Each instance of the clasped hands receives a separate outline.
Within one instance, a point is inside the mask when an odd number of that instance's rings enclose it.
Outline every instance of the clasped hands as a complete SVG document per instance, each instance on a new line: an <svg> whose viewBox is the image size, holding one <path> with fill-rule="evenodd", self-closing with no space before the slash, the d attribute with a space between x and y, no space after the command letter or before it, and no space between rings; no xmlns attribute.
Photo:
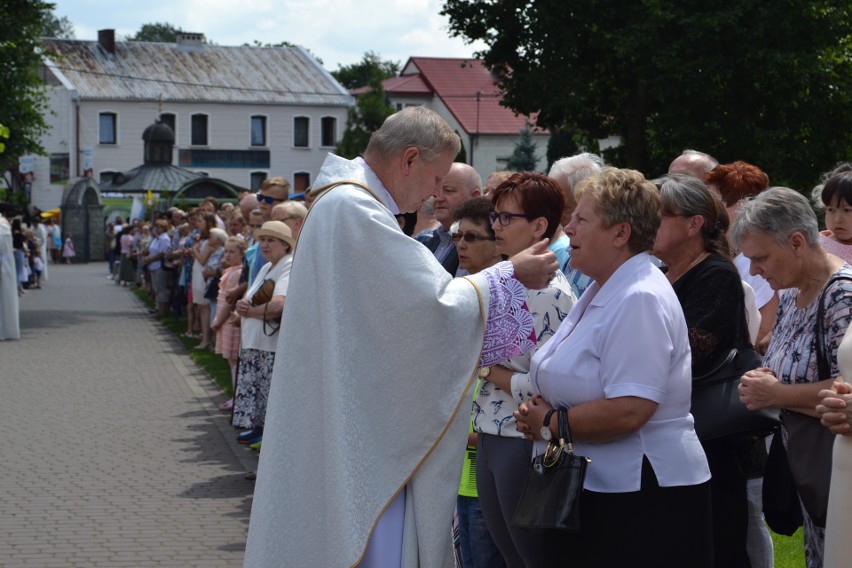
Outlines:
<svg viewBox="0 0 852 568"><path fill-rule="evenodd" d="M520 404L517 410L512 413L516 421L516 430L524 435L527 440L542 440L540 430L542 428L545 415L552 407L542 396L538 395Z"/></svg>
<svg viewBox="0 0 852 568"><path fill-rule="evenodd" d="M829 389L823 389L818 394L821 400L815 409L820 416L822 424L835 434L847 436L852 436L852 385L844 382L842 377L838 377Z"/></svg>

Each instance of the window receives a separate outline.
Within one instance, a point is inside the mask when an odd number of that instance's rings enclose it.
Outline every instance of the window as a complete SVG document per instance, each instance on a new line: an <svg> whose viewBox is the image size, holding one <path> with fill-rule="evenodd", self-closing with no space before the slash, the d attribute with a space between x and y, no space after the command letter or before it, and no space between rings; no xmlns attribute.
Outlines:
<svg viewBox="0 0 852 568"><path fill-rule="evenodd" d="M113 178L116 174L116 172L111 170L104 170L99 173L99 183L103 184L106 183L111 182Z"/></svg>
<svg viewBox="0 0 852 568"><path fill-rule="evenodd" d="M294 117L294 140L293 145L296 147L309 147L309 138L308 134L309 130L309 117Z"/></svg>
<svg viewBox="0 0 852 568"><path fill-rule="evenodd" d="M177 142L176 117L176 115L172 113L162 113L160 116L161 122L169 126L174 134L175 136L175 142Z"/></svg>
<svg viewBox="0 0 852 568"><path fill-rule="evenodd" d="M203 114L194 114L191 118L191 145L208 145L208 116Z"/></svg>
<svg viewBox="0 0 852 568"><path fill-rule="evenodd" d="M250 124L250 144L253 146L266 146L266 116L252 116Z"/></svg>
<svg viewBox="0 0 852 568"><path fill-rule="evenodd" d="M250 175L250 187L253 192L259 191L263 182L264 182L267 177L267 172L252 172Z"/></svg>
<svg viewBox="0 0 852 568"><path fill-rule="evenodd" d="M305 172L299 172L294 174L294 187L292 193L303 193L309 188L310 184L310 174Z"/></svg>
<svg viewBox="0 0 852 568"><path fill-rule="evenodd" d="M111 144L113 145L117 143L117 117L116 113L109 112L99 113L99 144Z"/></svg>
<svg viewBox="0 0 852 568"><path fill-rule="evenodd" d="M336 117L323 117L321 120L321 146L328 147L335 146L336 142Z"/></svg>

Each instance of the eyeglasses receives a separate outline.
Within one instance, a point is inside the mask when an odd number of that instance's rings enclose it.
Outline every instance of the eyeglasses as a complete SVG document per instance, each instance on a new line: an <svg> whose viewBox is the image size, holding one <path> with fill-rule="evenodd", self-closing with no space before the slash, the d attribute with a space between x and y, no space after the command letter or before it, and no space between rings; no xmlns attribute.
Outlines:
<svg viewBox="0 0 852 568"><path fill-rule="evenodd" d="M453 233L451 236L453 242L458 242L463 239L466 243L473 243L477 241L493 241L496 239L494 237L484 236L478 235L474 233Z"/></svg>
<svg viewBox="0 0 852 568"><path fill-rule="evenodd" d="M257 229L262 228L262 224L253 224L249 225L252 229Z"/></svg>
<svg viewBox="0 0 852 568"><path fill-rule="evenodd" d="M258 202L264 202L270 205L274 203L275 202L282 202L286 200L282 199L277 199L270 196L263 195L261 194L257 194L257 198Z"/></svg>
<svg viewBox="0 0 852 568"><path fill-rule="evenodd" d="M502 212L490 211L489 214L489 220L491 224L492 224L499 220L499 224L504 227L509 225L514 218L524 218L528 220L532 218L530 215L524 214L518 214L506 212Z"/></svg>

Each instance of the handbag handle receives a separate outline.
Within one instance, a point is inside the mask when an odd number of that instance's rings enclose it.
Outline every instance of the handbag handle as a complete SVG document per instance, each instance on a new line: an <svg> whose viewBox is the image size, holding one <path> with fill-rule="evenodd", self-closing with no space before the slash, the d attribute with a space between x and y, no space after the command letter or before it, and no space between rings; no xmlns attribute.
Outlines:
<svg viewBox="0 0 852 568"><path fill-rule="evenodd" d="M567 407L562 407L557 410L558 422L558 430L559 444L560 448L564 445L570 456L574 453L573 446L573 441L567 417L568 411Z"/></svg>
<svg viewBox="0 0 852 568"><path fill-rule="evenodd" d="M814 339L817 358L818 380L823 380L831 377L831 368L829 358L825 344L824 313L825 311L824 300L828 287L835 282L842 280L848 280L852 281L850 277L842 275L829 280L823 289L819 297L818 302Z"/></svg>

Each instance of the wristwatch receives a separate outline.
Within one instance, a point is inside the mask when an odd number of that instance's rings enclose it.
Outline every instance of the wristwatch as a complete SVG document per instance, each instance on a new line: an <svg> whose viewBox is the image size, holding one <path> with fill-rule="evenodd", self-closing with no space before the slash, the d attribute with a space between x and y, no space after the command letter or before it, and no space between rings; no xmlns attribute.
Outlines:
<svg viewBox="0 0 852 568"><path fill-rule="evenodd" d="M550 408L545 415L542 428L540 430L540 434L543 440L549 442L552 440L552 433L549 427L549 423L553 414L556 412L556 408Z"/></svg>
<svg viewBox="0 0 852 568"><path fill-rule="evenodd" d="M481 367L478 374L479 378L484 379L488 379L486 378L490 375L491 369L490 365L485 367Z"/></svg>

